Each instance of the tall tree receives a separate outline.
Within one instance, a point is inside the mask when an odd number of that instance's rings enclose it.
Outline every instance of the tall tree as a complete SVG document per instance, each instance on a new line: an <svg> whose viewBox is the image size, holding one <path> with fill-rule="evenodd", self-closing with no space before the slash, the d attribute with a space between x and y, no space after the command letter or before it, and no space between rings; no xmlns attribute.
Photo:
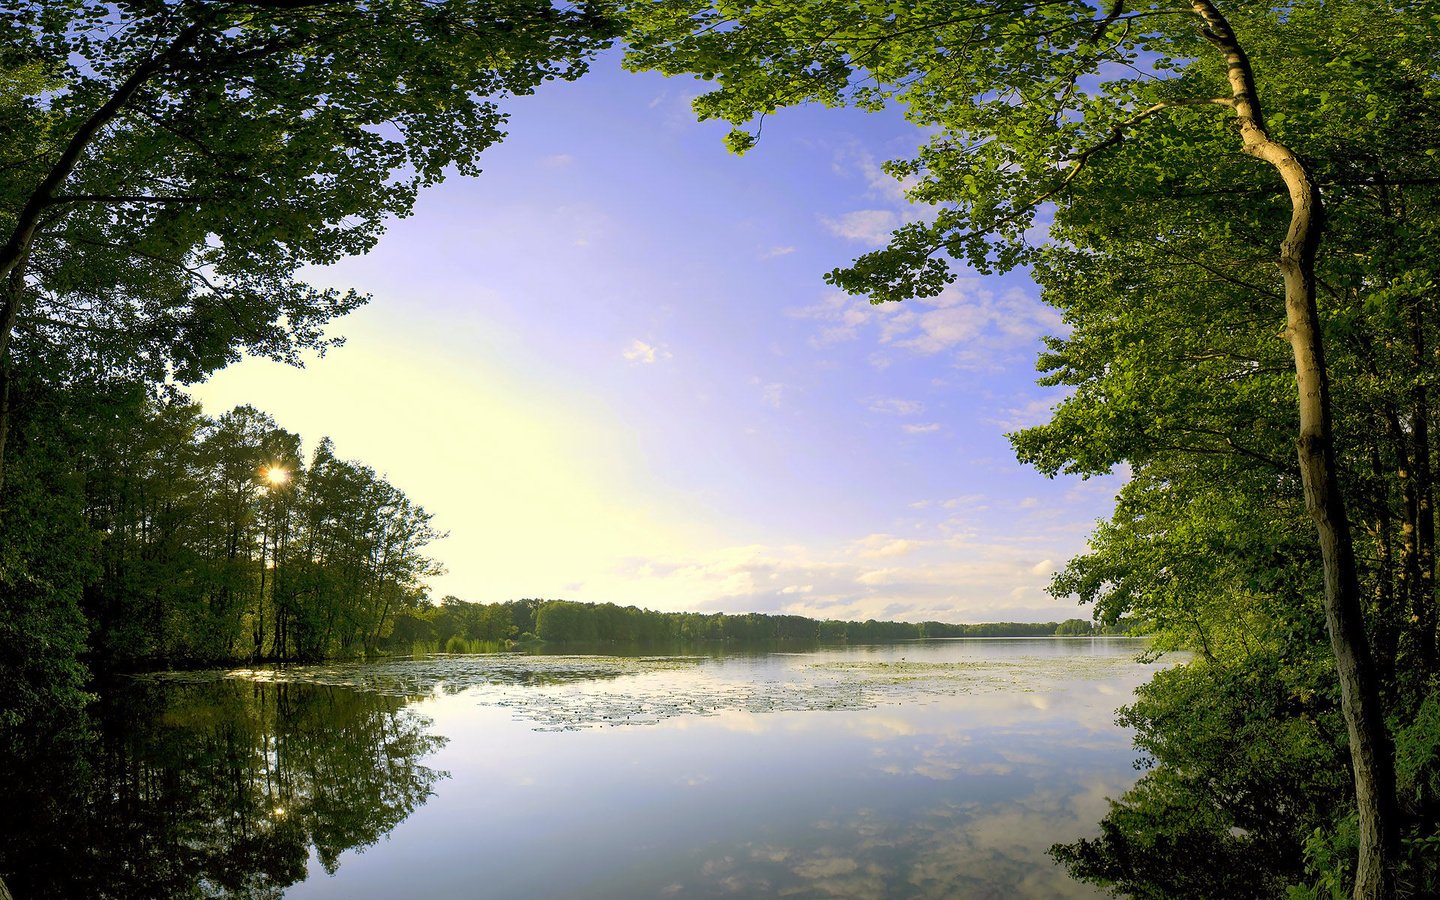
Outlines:
<svg viewBox="0 0 1440 900"><path fill-rule="evenodd" d="M1384 112L1374 86L1387 69L1412 79L1400 92L1412 101L1434 89L1436 18L1421 6L1382 2L1225 3L1214 0L1164 0L1142 4L993 0L803 4L692 1L632 6L631 66L717 78L719 87L695 101L698 115L744 125L801 102L878 108L894 102L933 135L914 158L888 164L891 174L913 180L909 197L932 207L925 217L896 231L889 246L829 275L833 283L878 302L935 294L956 274L947 257L986 272L1036 261L1031 232L1042 210L1055 209L1057 221L1086 200L1116 206L1129 196L1115 191L1117 172L1157 175L1170 200L1209 190L1247 227L1259 212L1279 275L1260 275L1244 286L1272 298L1274 313L1247 324L1258 337L1282 313L1293 375L1292 402L1300 426L1293 456L1324 575L1324 606L1347 726L1361 830L1355 897L1391 895L1396 827L1393 773L1377 678L1362 617L1360 579L1335 436L1335 414L1317 299L1317 257L1326 225L1322 196L1303 130L1283 126L1314 111L1297 87L1307 79L1338 84L1337 94L1366 111L1371 124ZM1399 121L1397 129L1376 128L1365 145L1406 159L1405 172L1368 170L1370 178L1435 178L1433 159ZM1234 169L1248 156L1266 165L1269 181L1232 192ZM731 131L729 146L742 152L755 144L759 129ZM1230 230L1234 251L1252 254L1253 243L1236 239ZM1416 580L1429 566L1416 551ZM1398 35L1387 47L1375 42L1379 34Z"/></svg>

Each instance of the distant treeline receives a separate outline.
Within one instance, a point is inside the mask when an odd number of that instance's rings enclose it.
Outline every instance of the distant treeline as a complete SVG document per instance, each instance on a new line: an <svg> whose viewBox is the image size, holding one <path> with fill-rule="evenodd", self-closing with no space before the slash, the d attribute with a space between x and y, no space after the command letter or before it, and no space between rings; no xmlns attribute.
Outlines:
<svg viewBox="0 0 1440 900"><path fill-rule="evenodd" d="M792 615L659 612L635 607L534 599L488 604L468 602L451 596L430 609L411 609L397 614L387 648L397 652L416 647L426 650L469 652L498 649L510 641L541 641L554 644L765 643L772 642L869 643L930 638L1078 636L1129 633L1135 625L1129 621L1106 627L1078 618L1062 622L955 624L931 621L918 623L869 620L863 621L819 620Z"/></svg>

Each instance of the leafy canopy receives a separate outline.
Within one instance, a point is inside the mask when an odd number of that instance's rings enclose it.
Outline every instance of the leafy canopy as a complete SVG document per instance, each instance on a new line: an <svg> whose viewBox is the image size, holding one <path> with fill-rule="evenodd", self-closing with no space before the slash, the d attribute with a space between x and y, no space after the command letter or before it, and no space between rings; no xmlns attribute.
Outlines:
<svg viewBox="0 0 1440 900"><path fill-rule="evenodd" d="M238 2L25 0L0 29L0 148L0 234L7 267L19 261L29 291L16 327L20 355L71 373L88 365L148 378L199 379L245 351L294 362L298 347L324 347L323 323L364 301L359 293L314 288L299 278L301 269L367 251L389 218L409 215L418 191L451 173L476 174L478 154L503 136L502 98L530 92L547 79L574 79L609 38L609 25L586 7L531 0L242 0Z"/></svg>

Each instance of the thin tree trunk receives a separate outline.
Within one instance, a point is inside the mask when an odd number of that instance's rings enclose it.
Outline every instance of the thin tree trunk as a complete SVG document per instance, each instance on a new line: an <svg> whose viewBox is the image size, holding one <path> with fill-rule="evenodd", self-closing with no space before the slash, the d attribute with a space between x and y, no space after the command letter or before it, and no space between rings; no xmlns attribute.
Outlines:
<svg viewBox="0 0 1440 900"><path fill-rule="evenodd" d="M1411 590L1416 578L1415 516L1417 507L1411 475L1409 441L1394 404L1387 399L1381 404L1375 439L1368 444L1372 473L1377 485L1375 534L1375 616L1370 623L1376 666L1388 697L1393 697L1406 686L1400 683L1397 659L1409 647L1402 642L1412 639L1413 631L1409 619L1412 603ZM1373 344L1363 333L1355 336L1365 374L1379 381L1385 376L1376 361ZM1391 474L1400 488L1400 541L1398 562L1396 558L1395 520L1388 483ZM1394 456L1393 469L1386 468L1382 432L1388 440L1388 448Z"/></svg>
<svg viewBox="0 0 1440 900"><path fill-rule="evenodd" d="M1420 297L1414 297L1406 308L1411 341L1414 386L1411 393L1414 473L1413 486L1416 505L1416 520L1415 524L1417 553L1415 565L1416 582L1413 597L1417 649L1424 675L1431 675L1440 667L1436 639L1434 489L1431 465L1431 451L1428 426L1428 389L1421 379L1427 367L1428 355Z"/></svg>
<svg viewBox="0 0 1440 900"><path fill-rule="evenodd" d="M1265 128L1252 68L1246 53L1223 16L1211 0L1192 0L1192 8L1206 22L1205 37L1224 54L1243 151L1272 165L1283 180L1291 200L1292 218L1278 258L1286 296L1286 332L1295 361L1300 427L1297 448L1307 509L1315 524L1324 568L1326 618L1340 685L1342 710L1347 725L1360 831L1360 844L1354 891L1355 900L1372 900L1394 896L1394 862L1398 848L1393 761L1381 708L1379 687L1365 634L1357 566L1336 461L1328 380L1315 293L1315 258L1323 228L1323 206L1313 178L1301 160L1289 148L1272 140Z"/></svg>
<svg viewBox="0 0 1440 900"><path fill-rule="evenodd" d="M11 407L12 363L10 351L10 340L24 296L25 280L29 257L27 249L10 269L6 278L3 303L0 307L0 489L4 484L4 460L11 420Z"/></svg>
<svg viewBox="0 0 1440 900"><path fill-rule="evenodd" d="M1370 458L1372 473L1379 488L1374 535L1376 559L1375 563L1373 632L1377 669L1383 688L1393 696L1397 686L1396 658L1400 632L1399 617L1406 604L1404 591L1398 591L1394 576L1394 556L1392 542L1393 521L1385 479L1386 473L1377 442L1370 446Z"/></svg>
<svg viewBox="0 0 1440 900"><path fill-rule="evenodd" d="M1398 571L1398 596L1405 607L1414 609L1420 604L1419 591L1420 578L1418 534L1419 504L1416 482L1411 463L1410 438L1407 434L1394 407L1387 402L1384 412L1387 428L1396 458L1395 475L1401 489L1402 515L1400 529L1401 553ZM1421 641L1418 635L1413 635L1415 648L1419 654Z"/></svg>

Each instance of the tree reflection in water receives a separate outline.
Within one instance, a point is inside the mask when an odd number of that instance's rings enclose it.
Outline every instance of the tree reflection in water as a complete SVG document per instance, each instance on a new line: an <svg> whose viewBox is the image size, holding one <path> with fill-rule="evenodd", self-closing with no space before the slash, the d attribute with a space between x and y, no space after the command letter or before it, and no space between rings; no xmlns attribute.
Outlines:
<svg viewBox="0 0 1440 900"><path fill-rule="evenodd" d="M0 810L0 875L19 898L275 897L305 877L311 848L326 871L334 873L343 850L369 847L427 800L435 783L448 775L421 763L446 740L429 732L430 721L409 709L407 699L322 686L218 680L190 685L140 681L106 693L83 737L70 737L23 756L0 759L0 778L11 795Z"/></svg>

